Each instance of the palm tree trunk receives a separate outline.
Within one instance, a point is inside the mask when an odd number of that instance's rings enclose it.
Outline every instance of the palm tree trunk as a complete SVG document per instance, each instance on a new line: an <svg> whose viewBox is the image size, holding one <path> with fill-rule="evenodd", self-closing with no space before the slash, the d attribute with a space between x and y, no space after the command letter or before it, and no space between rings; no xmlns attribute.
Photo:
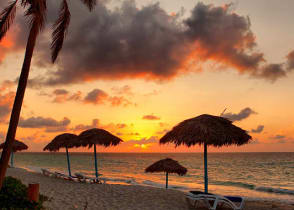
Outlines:
<svg viewBox="0 0 294 210"><path fill-rule="evenodd" d="M23 64L16 94L11 114L10 121L6 138L5 145L2 152L0 163L0 189L1 189L5 176L8 165L9 160L12 149L13 141L14 141L18 124L21 110L24 96L28 78L29 74L30 67L37 36L39 31L38 27L38 23L34 22L32 25L28 39L26 47L25 55Z"/></svg>

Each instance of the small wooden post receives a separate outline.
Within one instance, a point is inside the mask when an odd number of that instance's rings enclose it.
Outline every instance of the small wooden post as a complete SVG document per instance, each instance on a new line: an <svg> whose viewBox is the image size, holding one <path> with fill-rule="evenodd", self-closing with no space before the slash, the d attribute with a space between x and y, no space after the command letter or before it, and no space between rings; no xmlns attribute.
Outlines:
<svg viewBox="0 0 294 210"><path fill-rule="evenodd" d="M39 184L37 183L31 183L30 185L29 183L28 192L28 197L30 201L38 202L39 200Z"/></svg>

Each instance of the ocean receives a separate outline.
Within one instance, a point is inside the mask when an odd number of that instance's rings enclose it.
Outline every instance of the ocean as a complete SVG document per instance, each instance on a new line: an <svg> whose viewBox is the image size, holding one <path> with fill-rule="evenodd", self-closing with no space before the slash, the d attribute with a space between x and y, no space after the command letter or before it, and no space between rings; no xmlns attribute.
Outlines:
<svg viewBox="0 0 294 210"><path fill-rule="evenodd" d="M209 153L208 158L209 192L225 195L237 195L246 197L248 199L256 200L260 199L267 200L278 200L286 202L294 203L294 153ZM169 174L169 187L175 189L183 191L196 190L204 190L203 167L203 153L197 153L98 153L98 170L109 183L120 184L141 185L157 187L165 187L165 177L164 173L144 173L146 167L159 160L168 157L178 161L182 165L188 169L186 176L180 176L173 174ZM43 168L64 173L67 173L67 163L65 153L16 153L14 157L14 166L38 172ZM89 176L95 177L93 153L70 153L71 166L72 174L79 172Z"/></svg>

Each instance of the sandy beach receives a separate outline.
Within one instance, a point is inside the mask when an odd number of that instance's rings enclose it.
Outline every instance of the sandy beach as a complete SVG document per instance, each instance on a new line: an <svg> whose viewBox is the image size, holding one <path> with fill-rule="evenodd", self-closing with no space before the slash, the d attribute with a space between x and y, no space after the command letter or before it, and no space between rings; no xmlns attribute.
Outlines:
<svg viewBox="0 0 294 210"><path fill-rule="evenodd" d="M40 183L40 192L49 197L49 201L44 202L47 209L110 209L122 209L126 210L137 209L150 209L154 210L175 209L193 209L187 201L183 192L172 190L168 190L150 187L141 186L104 184L94 184L78 183L50 177L47 177L41 174L29 172L23 169L9 168L7 172L7 176L12 176L20 179L26 184L35 182ZM284 210L294 210L294 205L270 201L246 201L244 210L265 210L269 209Z"/></svg>

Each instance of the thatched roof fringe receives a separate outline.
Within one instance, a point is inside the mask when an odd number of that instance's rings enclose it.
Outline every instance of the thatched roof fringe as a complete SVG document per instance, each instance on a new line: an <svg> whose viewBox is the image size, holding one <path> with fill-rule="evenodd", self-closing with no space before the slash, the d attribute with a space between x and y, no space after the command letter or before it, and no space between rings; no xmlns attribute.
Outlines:
<svg viewBox="0 0 294 210"><path fill-rule="evenodd" d="M166 159L160 160L154 163L145 169L145 172L152 172L150 173L156 172L160 172L175 173L181 176L185 175L187 173L187 169L179 164L178 161L172 160L174 159L167 158Z"/></svg>
<svg viewBox="0 0 294 210"><path fill-rule="evenodd" d="M111 146L115 146L122 142L123 142L123 140L115 136L109 132L103 129L94 128L82 132L78 137L79 137L79 142L81 146L88 146L90 149L94 144L99 145L101 145L106 147Z"/></svg>
<svg viewBox="0 0 294 210"><path fill-rule="evenodd" d="M60 148L65 148L65 147L69 148L78 147L80 146L77 135L68 133L64 133L64 134L59 135L54 138L43 150L46 151L46 150L51 151L57 152Z"/></svg>
<svg viewBox="0 0 294 210"><path fill-rule="evenodd" d="M27 150L28 148L28 146L22 142L17 140L14 140L13 145L13 152L21 151L23 150ZM6 143L2 143L0 146L0 149L3 149L4 148L4 144Z"/></svg>
<svg viewBox="0 0 294 210"><path fill-rule="evenodd" d="M246 131L234 125L233 125L231 121L222 117L214 116L205 114L194 118L186 120L180 123L167 133L160 139L160 144L173 143L177 146L181 145L185 145L189 147L198 144L200 145L205 143L208 145L212 145L216 147L220 147L226 145L241 145L249 142L252 138Z"/></svg>

